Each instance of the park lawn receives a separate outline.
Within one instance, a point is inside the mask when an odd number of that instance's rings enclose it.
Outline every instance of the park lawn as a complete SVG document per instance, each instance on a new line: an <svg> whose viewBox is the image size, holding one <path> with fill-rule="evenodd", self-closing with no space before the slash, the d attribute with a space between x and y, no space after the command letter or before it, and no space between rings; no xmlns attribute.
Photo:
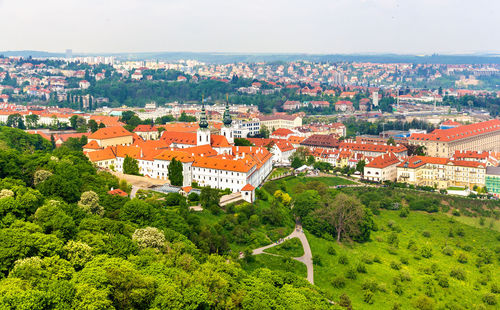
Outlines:
<svg viewBox="0 0 500 310"><path fill-rule="evenodd" d="M328 187L332 186L343 185L352 185L356 184L355 182L342 178L334 176L330 177L296 177L290 176L292 177L287 177L277 181L281 181L285 182L285 185L288 193L292 192L294 187L299 183L307 183L317 181L323 183Z"/></svg>
<svg viewBox="0 0 500 310"><path fill-rule="evenodd" d="M476 217L462 216L464 215L458 216L454 216L450 214L448 214L451 218L451 216L458 222L482 229L486 229L486 231L489 229L494 230L500 232L500 220L497 220L493 218L484 218L484 225L480 225L480 217Z"/></svg>
<svg viewBox="0 0 500 310"><path fill-rule="evenodd" d="M255 256L255 260L249 263L244 261L245 260L240 260L240 263L245 271L251 272L257 269L262 268L267 268L274 271L277 270L288 272L291 272L301 277L306 278L307 274L307 270L305 264L292 259L291 258L281 257L265 254L260 254Z"/></svg>
<svg viewBox="0 0 500 310"><path fill-rule="evenodd" d="M293 238L287 240L280 244L274 247L264 250L264 252L280 255L286 257L300 257L304 255L304 252L302 244L298 238Z"/></svg>
<svg viewBox="0 0 500 310"><path fill-rule="evenodd" d="M350 298L354 309L391 309L395 303L399 303L402 309L412 309L416 299L425 295L427 289L430 293L436 310L446 306L450 309L458 309L462 305L469 307L476 305L483 305L482 297L489 292L493 283L500 285L500 270L499 265L500 239L499 234L485 228L480 229L463 224L443 214L429 214L418 212L411 212L408 218L399 218L399 212L382 210L380 215L374 217L379 230L372 233L371 241L361 244L340 244L307 234L313 255L321 258L322 266L314 265L315 284L326 291L333 300L337 300L342 293L346 293ZM374 291L373 305L363 302L364 292L361 285L367 281L372 281L383 289ZM350 267L355 267L364 260L367 273L357 273L357 280L348 279L345 274ZM393 223L392 227L400 227L402 231L397 234L400 243L397 248L387 243L388 237L392 232L387 223ZM476 265L478 254L483 253L487 248L493 256L492 263L484 265L480 270ZM400 282L403 292L401 296L395 293L394 279L402 274L410 276L411 280ZM450 271L455 268L461 268L466 274L466 281L458 280L450 276ZM332 279L339 276L345 277L345 288L335 288L332 284ZM436 277L442 274L448 280L449 288L443 288L437 284ZM425 246L432 250L432 258L422 258L421 249ZM459 253L464 253L468 258L468 263L462 264L456 261ZM348 259L348 265L339 264L338 259L343 253ZM446 245L455 252L450 256L443 254L442 250ZM414 239L417 249L408 249L408 242ZM336 251L336 255L328 255L328 247L333 247ZM391 263L399 266L400 270L391 269ZM423 231L429 232L430 237L424 237ZM457 232L464 231L464 236L460 237ZM381 263L372 262L376 256ZM493 306L484 306L488 309L498 309ZM454 236L450 238L450 228ZM431 269L437 270L434 274ZM496 300L500 299L497 293Z"/></svg>
<svg viewBox="0 0 500 310"><path fill-rule="evenodd" d="M269 177L269 178L273 179L271 178L277 177L290 171L290 169L282 167L277 167L279 168L275 168L271 173Z"/></svg>

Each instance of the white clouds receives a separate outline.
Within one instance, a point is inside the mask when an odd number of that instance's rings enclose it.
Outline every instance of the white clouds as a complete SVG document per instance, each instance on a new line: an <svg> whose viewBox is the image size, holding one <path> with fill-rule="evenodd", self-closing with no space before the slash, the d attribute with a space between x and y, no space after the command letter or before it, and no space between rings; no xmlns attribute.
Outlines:
<svg viewBox="0 0 500 310"><path fill-rule="evenodd" d="M378 52L413 53L487 51L500 50L500 29L495 14L500 8L500 1L490 0L463 1L459 0L341 0L256 0L252 1L234 0L82 0L0 0L0 27L3 31L0 50L27 49L40 49L52 51L61 51L69 47L76 51L95 52L154 51L218 51L241 52L294 52L327 53Z"/></svg>

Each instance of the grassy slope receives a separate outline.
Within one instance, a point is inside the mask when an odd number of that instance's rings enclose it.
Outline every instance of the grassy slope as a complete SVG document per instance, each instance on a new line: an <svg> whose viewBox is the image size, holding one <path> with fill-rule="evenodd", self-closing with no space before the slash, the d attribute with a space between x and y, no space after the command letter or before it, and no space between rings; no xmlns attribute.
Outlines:
<svg viewBox="0 0 500 310"><path fill-rule="evenodd" d="M294 238L287 240L281 244L271 248L265 250L265 252L280 255L286 257L300 257L304 255L304 251L302 245L302 244L298 238Z"/></svg>
<svg viewBox="0 0 500 310"><path fill-rule="evenodd" d="M496 238L496 234L486 228L480 229L456 222L452 223L450 218L442 214L427 214L412 212L408 218L400 218L397 211L383 211L375 220L380 229L372 234L372 241L364 244L354 244L350 246L339 245L335 242L319 238L308 234L308 238L314 255L319 255L323 261L323 266L315 266L315 284L329 292L336 301L341 293L346 292L350 297L353 303L354 309L391 309L395 301L399 302L403 309L412 309L412 304L416 296L424 295L425 284L422 282L427 278L435 279L435 274L426 275L421 269L436 264L441 273L445 273L449 281L449 288L442 288L434 282L436 291L433 298L436 305L440 306L452 302L462 305L482 304L481 298L485 293L489 292L491 283L496 281L500 282L500 270L497 256L493 260L493 264L486 265L491 272L491 280L484 286L479 284L479 290L474 290L474 285L482 275L474 264L482 247L493 249L499 246L500 242ZM344 275L349 266L355 266L359 262L365 257L371 258L377 256L381 259L381 263L367 264L367 274L359 274L356 280L346 279L346 286L342 289L337 289L332 286L331 279L339 275ZM401 264L401 268L408 271L412 278L411 282L403 282L404 294L400 296L394 293L393 278L400 273L390 267L391 261L400 262L400 257L407 257L408 265ZM386 287L387 293L375 292L375 304L369 305L363 302L363 293L361 285L364 281L372 279ZM388 236L391 232L386 224L390 221L394 221L402 228L402 232L398 233L399 243L399 248L395 250L395 254L390 254L388 250L391 246L386 241ZM433 256L427 259L420 256L418 251L414 252L406 248L410 239L415 240L419 249L425 244L432 248ZM449 276L450 270L455 267L461 267L467 272L467 281L459 281ZM450 227L453 231L460 227L466 232L464 237L455 236L449 238ZM457 256L459 252L464 252L468 257L468 263L464 264L457 263ZM338 263L338 256L343 253L347 254L349 261L348 267ZM455 250L452 257L442 254L442 248L446 245L450 246ZM337 252L337 256L327 255L328 246L333 246ZM460 248L466 245L472 246L472 250L468 252ZM431 235L428 239L422 235L423 231L429 231Z"/></svg>
<svg viewBox="0 0 500 310"><path fill-rule="evenodd" d="M356 183L346 179L337 177L289 177L287 178L281 179L285 182L288 194L289 193L291 193L293 188L299 183L306 183L316 181L323 183L328 186L345 185L349 185L356 184Z"/></svg>

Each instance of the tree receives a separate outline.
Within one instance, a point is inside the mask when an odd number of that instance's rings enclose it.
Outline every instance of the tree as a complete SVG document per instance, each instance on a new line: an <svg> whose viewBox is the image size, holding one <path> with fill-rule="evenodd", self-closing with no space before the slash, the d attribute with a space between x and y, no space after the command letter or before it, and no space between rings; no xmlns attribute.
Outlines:
<svg viewBox="0 0 500 310"><path fill-rule="evenodd" d="M55 149L56 148L56 144L54 135L52 134L51 133L50 140L52 147L52 149Z"/></svg>
<svg viewBox="0 0 500 310"><path fill-rule="evenodd" d="M8 116L6 125L10 127L12 127L20 129L25 129L25 126L22 114L16 113Z"/></svg>
<svg viewBox="0 0 500 310"><path fill-rule="evenodd" d="M36 128L38 125L39 116L35 114L30 114L25 117L26 121L26 124L28 128L33 129L31 128Z"/></svg>
<svg viewBox="0 0 500 310"><path fill-rule="evenodd" d="M307 190L297 195L296 195L294 204L293 211L297 217L305 218L311 212L317 209L321 206L320 201L321 203L321 198L317 191L313 190Z"/></svg>
<svg viewBox="0 0 500 310"><path fill-rule="evenodd" d="M184 112L182 112L180 117L178 119L179 122L194 122L196 121L196 117L194 116L189 116Z"/></svg>
<svg viewBox="0 0 500 310"><path fill-rule="evenodd" d="M365 160L359 160L356 165L356 171L361 172L359 173L363 173L364 172L364 168L366 164Z"/></svg>
<svg viewBox="0 0 500 310"><path fill-rule="evenodd" d="M137 160L127 155L124 160L123 165L123 173L126 174L136 175L140 175L139 171L138 162Z"/></svg>
<svg viewBox="0 0 500 310"><path fill-rule="evenodd" d="M220 201L219 192L217 189L213 189L209 187L205 187L201 189L200 199L200 203L203 208L211 210L211 211L216 212L219 210L219 203Z"/></svg>
<svg viewBox="0 0 500 310"><path fill-rule="evenodd" d="M314 214L321 220L331 225L335 228L337 242L340 242L342 237L353 237L361 232L361 228L365 215L365 211L362 205L358 199L354 197L348 196L346 194L340 193L332 200L328 202L326 207L315 211Z"/></svg>
<svg viewBox="0 0 500 310"><path fill-rule="evenodd" d="M269 138L269 133L270 135L269 129L264 125L262 125L260 129L259 133L262 138Z"/></svg>
<svg viewBox="0 0 500 310"><path fill-rule="evenodd" d="M88 126L93 134L95 132L99 129L99 127L96 121L92 119L88 121Z"/></svg>
<svg viewBox="0 0 500 310"><path fill-rule="evenodd" d="M70 126L74 129L76 130L77 128L77 123L78 115L75 115L71 116L69 120L70 122Z"/></svg>
<svg viewBox="0 0 500 310"><path fill-rule="evenodd" d="M162 248L166 240L164 233L157 228L153 227L145 227L147 228L139 229L135 230L132 236L132 240L136 242L139 248L142 249L149 247L158 250Z"/></svg>
<svg viewBox="0 0 500 310"><path fill-rule="evenodd" d="M387 145L396 145L396 143L393 137L390 137L387 141Z"/></svg>
<svg viewBox="0 0 500 310"><path fill-rule="evenodd" d="M172 185L177 186L182 186L183 184L183 163L175 159L174 157L168 167L168 176L170 181Z"/></svg>
<svg viewBox="0 0 500 310"><path fill-rule="evenodd" d="M248 140L244 138L235 138L234 141L234 145L237 146L252 146L255 145Z"/></svg>
<svg viewBox="0 0 500 310"><path fill-rule="evenodd" d="M95 192L91 191L87 191L87 192L82 193L80 200L78 203L78 207L79 207L86 212L92 214L103 215L104 211L103 207L99 205L99 197Z"/></svg>

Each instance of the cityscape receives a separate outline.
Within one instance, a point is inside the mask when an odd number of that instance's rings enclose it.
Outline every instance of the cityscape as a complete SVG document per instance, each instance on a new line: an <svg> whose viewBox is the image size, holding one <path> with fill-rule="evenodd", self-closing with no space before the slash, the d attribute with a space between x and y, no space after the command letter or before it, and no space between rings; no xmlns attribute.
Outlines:
<svg viewBox="0 0 500 310"><path fill-rule="evenodd" d="M76 20L64 19L69 28L53 30L63 36L71 29L83 42L48 34L45 41L27 34L34 30L6 15L20 10L19 3L0 1L0 22L15 24L24 41L8 33L0 48L0 309L497 309L500 301L500 60L497 29L478 28L475 22L467 31L455 15L431 32L416 12L433 7L428 2L410 5L404 1L360 1L329 3L319 0L308 6L293 2L286 9L270 3L263 17L247 4L216 5L218 14L227 14L223 28L216 17L207 25L201 20L181 21L177 14L189 12L191 18L214 9L206 3L133 3L126 0L117 11L102 3L95 17L107 11L109 19L92 24L96 36L90 40L76 22L90 7L86 3L71 13L72 1L63 11ZM171 45L160 45L141 24L131 25L118 19L136 12L137 21L165 14L160 26L176 21L180 27L158 30ZM494 28L494 15L482 3L460 5L445 1L437 6L462 16L468 10ZM308 12L313 6L319 18L340 9L353 9L345 16L318 24L307 16L300 27L280 15ZM373 51L358 48L360 25L400 38L394 42L383 36L367 39ZM379 24L349 24L343 36L335 26L349 16L358 21L358 15L377 12ZM411 27L403 18L413 21L423 31L408 39ZM277 26L258 38L253 33L267 25ZM227 23L246 10L232 30ZM136 45L121 36L128 30ZM398 25L387 30L388 20ZM206 46L190 45L197 39ZM274 11L275 21L265 19ZM209 41L199 35L213 34ZM262 25L248 26L254 19ZM286 29L297 32L292 38Z"/></svg>

